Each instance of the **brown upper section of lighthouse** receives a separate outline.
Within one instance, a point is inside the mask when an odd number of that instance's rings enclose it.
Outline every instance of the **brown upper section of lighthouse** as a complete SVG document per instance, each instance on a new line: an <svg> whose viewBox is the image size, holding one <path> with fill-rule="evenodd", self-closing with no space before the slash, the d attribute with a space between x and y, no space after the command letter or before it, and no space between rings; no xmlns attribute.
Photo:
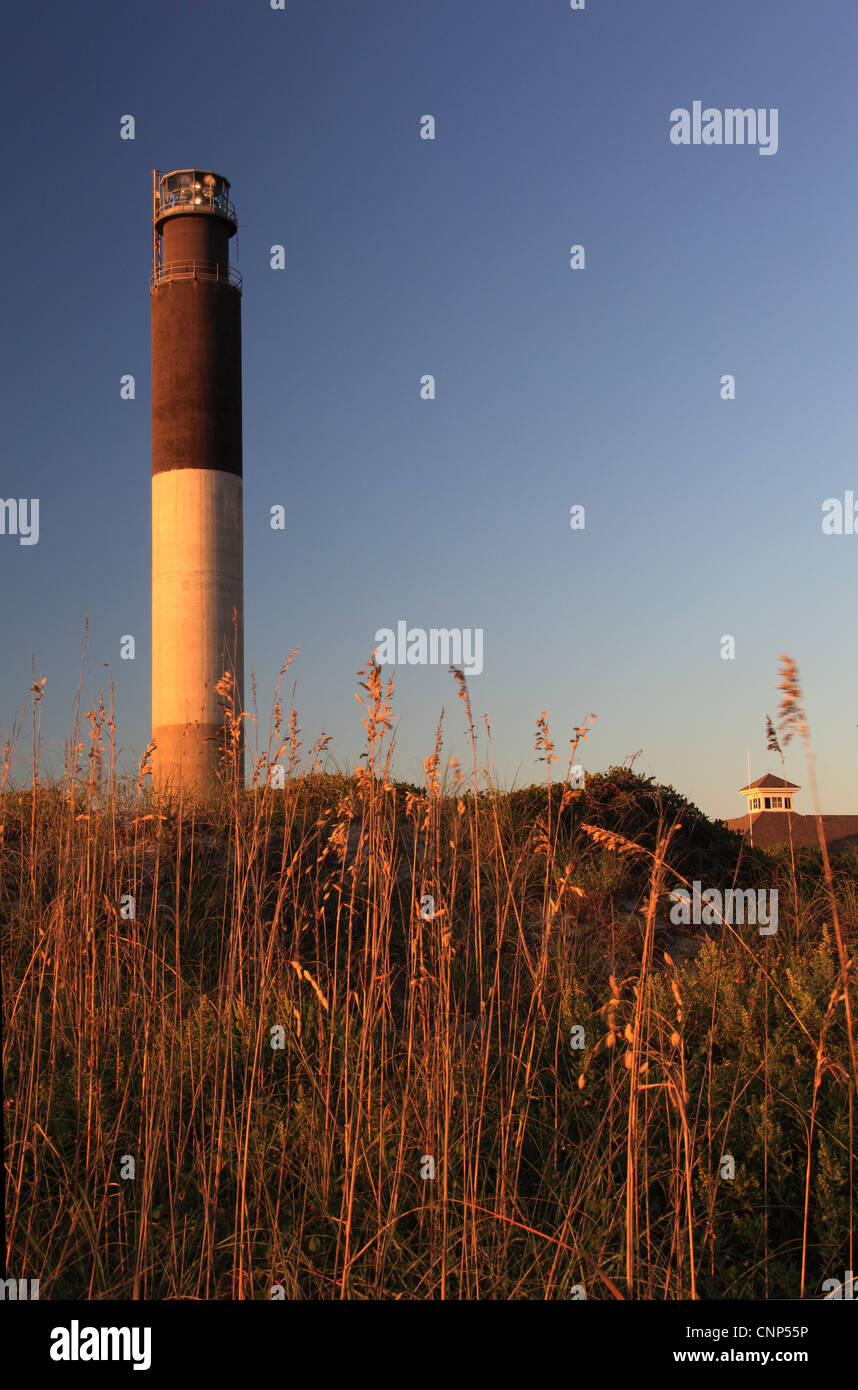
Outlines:
<svg viewBox="0 0 858 1390"><path fill-rule="evenodd" d="M229 264L229 240L233 233L228 222L209 215L187 213L169 218L163 225L162 242L163 275L169 276L169 267L196 261L205 266L214 264L226 268Z"/></svg>
<svg viewBox="0 0 858 1390"><path fill-rule="evenodd" d="M240 296L232 289L215 281L179 280L156 286L152 292L152 474L175 468L219 469L242 476Z"/></svg>
<svg viewBox="0 0 858 1390"><path fill-rule="evenodd" d="M229 183L220 176L193 170L155 176L153 190L152 355L152 474L178 468L215 469L242 476L240 277L229 264L229 242L236 229L234 209L228 198Z"/></svg>

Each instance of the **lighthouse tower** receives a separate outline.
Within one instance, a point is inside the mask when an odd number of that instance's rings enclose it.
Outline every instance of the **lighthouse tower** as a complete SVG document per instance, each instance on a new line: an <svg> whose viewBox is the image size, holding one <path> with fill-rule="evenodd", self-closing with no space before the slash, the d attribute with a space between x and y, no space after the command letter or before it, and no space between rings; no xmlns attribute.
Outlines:
<svg viewBox="0 0 858 1390"><path fill-rule="evenodd" d="M231 698L238 713L243 703L243 575L240 275L229 263L229 242L237 227L227 179L207 170L181 170L166 174L153 170L153 263L151 279L152 371L152 721L155 748L153 771L156 786L208 796L216 785L224 747L225 713Z"/></svg>

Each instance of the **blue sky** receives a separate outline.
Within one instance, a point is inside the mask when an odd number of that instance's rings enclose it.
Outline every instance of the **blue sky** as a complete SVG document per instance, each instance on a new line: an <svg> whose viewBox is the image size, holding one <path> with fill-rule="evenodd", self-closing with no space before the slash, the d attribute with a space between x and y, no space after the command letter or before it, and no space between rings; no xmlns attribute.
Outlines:
<svg viewBox="0 0 858 1390"><path fill-rule="evenodd" d="M150 734L150 169L209 167L229 177L241 224L233 257L243 276L246 664L267 710L277 670L290 650L305 745L323 729L343 766L363 750L356 677L383 626L483 628L484 671L470 682L474 714L490 714L495 765L506 784L542 778L533 745L536 717L547 708L557 753L590 710L598 715L583 761L595 770L642 750L634 766L676 786L714 816L739 814L749 748L752 777L779 766L765 752L764 715L777 712L778 653L789 651L802 672L824 810L856 812L856 655L850 620L858 537L823 535L821 502L858 486L856 443L856 8L836 3L591 0L577 13L563 0L388 0L230 3L14 7L7 18L2 81L6 136L5 437L0 496L40 498L39 544L0 535L0 720L5 738L36 674L47 678L42 725L56 766L68 731L88 614L87 697L114 675L120 742L139 757ZM445 704L449 752L463 756L463 708L445 668L395 667L398 773L417 777ZM669 113L698 99L709 107L778 108L780 148L672 145ZM786 771L806 787L805 766L790 748ZM287 506L286 532L269 528L270 506ZM286 271L270 269L269 247L286 245ZM569 530L571 505L586 506L586 530ZM572 243L586 247L586 270L568 268ZM120 661L120 637L135 635L136 660ZM135 374L136 400L120 400L122 374ZM436 400L419 399L423 374L436 376ZM419 139L422 115L436 117L436 140ZM721 375L735 375L736 400L721 400ZM721 635L736 637L736 660L721 660ZM136 140L120 140L122 115L135 116Z"/></svg>

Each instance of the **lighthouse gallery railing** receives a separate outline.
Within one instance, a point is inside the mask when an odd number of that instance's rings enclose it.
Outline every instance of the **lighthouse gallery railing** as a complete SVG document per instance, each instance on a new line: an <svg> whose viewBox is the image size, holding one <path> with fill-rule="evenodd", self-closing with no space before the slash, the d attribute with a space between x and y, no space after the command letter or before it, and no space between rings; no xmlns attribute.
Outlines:
<svg viewBox="0 0 858 1390"><path fill-rule="evenodd" d="M150 274L150 289L173 280L192 280L219 281L228 284L241 291L242 283L242 276L234 267L214 262L198 260L171 261L161 266Z"/></svg>

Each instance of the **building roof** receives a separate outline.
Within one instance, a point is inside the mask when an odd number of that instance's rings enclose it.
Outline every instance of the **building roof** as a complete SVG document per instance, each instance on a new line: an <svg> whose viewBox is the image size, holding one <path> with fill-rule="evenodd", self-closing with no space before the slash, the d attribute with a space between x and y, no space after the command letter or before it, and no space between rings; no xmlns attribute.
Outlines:
<svg viewBox="0 0 858 1390"><path fill-rule="evenodd" d="M728 829L747 835L751 820L754 846L763 850L789 843L791 830L793 844L797 847L805 846L819 848L818 834L815 816L775 811L765 811L726 820ZM830 852L841 853L858 848L858 815L823 815L821 818L827 846Z"/></svg>
<svg viewBox="0 0 858 1390"><path fill-rule="evenodd" d="M792 790L796 790L800 789L800 784L794 784L780 777L768 773L742 788L739 792L744 793L755 789L766 788L772 788Z"/></svg>

